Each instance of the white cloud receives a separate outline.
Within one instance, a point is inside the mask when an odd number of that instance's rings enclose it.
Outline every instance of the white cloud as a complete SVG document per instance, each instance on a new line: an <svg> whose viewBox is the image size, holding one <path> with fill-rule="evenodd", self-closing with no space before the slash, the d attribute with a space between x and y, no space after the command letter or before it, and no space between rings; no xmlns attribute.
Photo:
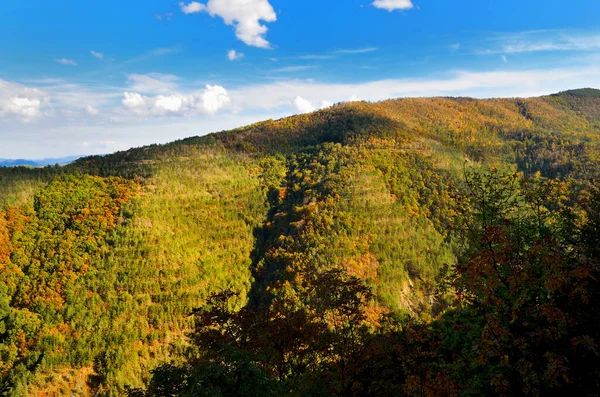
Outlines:
<svg viewBox="0 0 600 397"><path fill-rule="evenodd" d="M26 118L33 118L39 115L41 103L40 99L32 99L25 97L12 97L8 105L5 109L8 113L12 113L20 115Z"/></svg>
<svg viewBox="0 0 600 397"><path fill-rule="evenodd" d="M72 66L76 66L77 64L75 61L64 58L60 59L55 59L55 63L56 62L63 65Z"/></svg>
<svg viewBox="0 0 600 397"><path fill-rule="evenodd" d="M136 74L131 74L127 75L128 81L130 85L129 90L144 93L171 93L177 91L177 86L176 82L178 79L176 76L172 75L156 73L144 74L146 75Z"/></svg>
<svg viewBox="0 0 600 397"><path fill-rule="evenodd" d="M100 60L103 60L104 58L104 54L99 52L97 52L92 50L91 52L90 50L90 54L96 58Z"/></svg>
<svg viewBox="0 0 600 397"><path fill-rule="evenodd" d="M203 4L194 1L186 5L185 3L181 2L179 4L181 9L183 13L187 15L190 14L199 13L205 10L206 6Z"/></svg>
<svg viewBox="0 0 600 397"><path fill-rule="evenodd" d="M270 44L265 38L268 28L260 22L275 22L277 19L276 13L268 0L208 0L207 5L196 2L192 2L188 4L180 3L180 6L183 13L188 14L203 12L207 12L213 17L218 16L222 18L226 24L234 27L235 31L236 37L248 45L261 48L270 48Z"/></svg>
<svg viewBox="0 0 600 397"><path fill-rule="evenodd" d="M137 93L124 92L124 97L121 103L127 108L133 110L138 110L142 111L143 108L146 107L146 100L147 98Z"/></svg>
<svg viewBox="0 0 600 397"><path fill-rule="evenodd" d="M181 111L184 103L185 97L180 96L176 95L164 96L161 95L156 98L154 105L156 109L160 109L166 111L175 113Z"/></svg>
<svg viewBox="0 0 600 397"><path fill-rule="evenodd" d="M146 96L133 92L125 92L123 95L122 104L131 114L139 116L163 116L167 115L178 116L189 115L197 113L213 115L222 109L229 106L231 101L225 88L217 85L213 86L207 84L205 88L195 95L189 95L178 93L174 93L170 95L159 95L152 97Z"/></svg>
<svg viewBox="0 0 600 397"><path fill-rule="evenodd" d="M0 116L5 117L14 117L22 121L30 121L42 115L42 107L47 103L48 99L46 93L38 89L32 88L19 84L10 82L0 79Z"/></svg>
<svg viewBox="0 0 600 397"><path fill-rule="evenodd" d="M450 50L454 52L459 50L460 48L460 43L457 43L453 44L449 46Z"/></svg>
<svg viewBox="0 0 600 397"><path fill-rule="evenodd" d="M376 0L371 4L377 8L384 9L390 12L396 10L404 10L413 9L414 5L411 0Z"/></svg>
<svg viewBox="0 0 600 397"><path fill-rule="evenodd" d="M506 55L501 55L501 58L504 63L508 63L508 60Z"/></svg>
<svg viewBox="0 0 600 397"><path fill-rule="evenodd" d="M215 85L216 86L206 85L206 89L201 96L201 107L205 112L210 114L214 114L231 103L231 100L227 92L223 87Z"/></svg>
<svg viewBox="0 0 600 397"><path fill-rule="evenodd" d="M92 116L96 116L100 113L97 109L90 105L86 105L85 108L86 112L90 115Z"/></svg>
<svg viewBox="0 0 600 397"><path fill-rule="evenodd" d="M232 49L233 50L228 51L228 59L231 61L239 60L243 58L245 54L241 53L240 53Z"/></svg>
<svg viewBox="0 0 600 397"><path fill-rule="evenodd" d="M298 96L294 99L293 104L297 111L301 113L309 113L315 111L315 107L313 106L311 102L305 99L300 96Z"/></svg>
<svg viewBox="0 0 600 397"><path fill-rule="evenodd" d="M333 103L329 101L324 100L324 101L321 102L321 106L320 109L323 109L328 108L333 106Z"/></svg>

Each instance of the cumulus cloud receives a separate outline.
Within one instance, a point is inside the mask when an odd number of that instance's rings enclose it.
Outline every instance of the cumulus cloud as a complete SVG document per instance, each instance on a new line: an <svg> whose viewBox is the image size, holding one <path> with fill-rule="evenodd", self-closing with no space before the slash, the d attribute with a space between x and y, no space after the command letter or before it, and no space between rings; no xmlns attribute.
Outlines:
<svg viewBox="0 0 600 397"><path fill-rule="evenodd" d="M414 5L411 0L376 0L371 4L377 8L384 9L390 12L396 10L404 10L413 9Z"/></svg>
<svg viewBox="0 0 600 397"><path fill-rule="evenodd" d="M194 99L186 97L177 95L162 96L162 95L156 98L154 105L155 108L160 111L171 112L176 113L181 111L185 102L191 101Z"/></svg>
<svg viewBox="0 0 600 397"><path fill-rule="evenodd" d="M90 50L90 54L96 58L100 60L103 60L104 58L104 54L99 52L97 52L92 50L91 52Z"/></svg>
<svg viewBox="0 0 600 397"><path fill-rule="evenodd" d="M70 66L76 66L77 64L74 60L66 59L67 58L63 58L61 59L55 59L55 63L56 62L63 65Z"/></svg>
<svg viewBox="0 0 600 397"><path fill-rule="evenodd" d="M199 13L205 10L206 6L203 4L194 1L186 5L185 3L181 2L179 3L181 8L182 12L187 15L190 14Z"/></svg>
<svg viewBox="0 0 600 397"><path fill-rule="evenodd" d="M26 118L33 118L39 115L41 103L41 99L33 99L25 97L14 97L9 99L10 100L6 109L7 112L17 114L25 117Z"/></svg>
<svg viewBox="0 0 600 397"><path fill-rule="evenodd" d="M42 114L42 107L48 100L45 93L38 89L32 88L19 84L10 82L0 79L0 116L7 117L11 116L23 121L30 121Z"/></svg>
<svg viewBox="0 0 600 397"><path fill-rule="evenodd" d="M244 55L243 53L239 53L236 51L232 49L233 50L228 51L228 59L231 61L233 61L241 59L245 56Z"/></svg>
<svg viewBox="0 0 600 397"><path fill-rule="evenodd" d="M201 107L206 113L210 114L214 114L224 107L228 106L232 102L226 90L222 86L214 85L216 86L206 85L205 89L201 96Z"/></svg>
<svg viewBox="0 0 600 397"><path fill-rule="evenodd" d="M218 16L222 18L226 24L234 27L235 31L236 37L248 45L261 48L270 48L270 44L265 38L268 28L260 22L275 22L277 19L276 13L268 0L209 0L206 4L196 2L192 2L188 4L180 3L181 10L185 14L190 14L202 12L206 12L213 17Z"/></svg>
<svg viewBox="0 0 600 397"><path fill-rule="evenodd" d="M137 113L144 113L147 106L146 103L148 102L149 98L143 96L138 93L125 92L122 100L122 104L127 108Z"/></svg>
<svg viewBox="0 0 600 397"><path fill-rule="evenodd" d="M297 111L301 113L309 113L315 111L315 108L311 102L305 99L300 96L298 96L294 99L293 104Z"/></svg>
<svg viewBox="0 0 600 397"><path fill-rule="evenodd" d="M302 113L308 113L313 112L318 109L312 102L298 95L292 102L293 105L297 112ZM319 110L331 107L334 104L331 102L323 99L318 107Z"/></svg>
<svg viewBox="0 0 600 397"><path fill-rule="evenodd" d="M169 115L178 116L199 113L212 115L224 108L230 105L231 101L227 92L223 87L216 85L206 85L205 89L200 92L196 95L186 95L178 93L174 93L169 95L145 96L135 92L125 92L121 101L124 107L132 114L140 116L162 116Z"/></svg>

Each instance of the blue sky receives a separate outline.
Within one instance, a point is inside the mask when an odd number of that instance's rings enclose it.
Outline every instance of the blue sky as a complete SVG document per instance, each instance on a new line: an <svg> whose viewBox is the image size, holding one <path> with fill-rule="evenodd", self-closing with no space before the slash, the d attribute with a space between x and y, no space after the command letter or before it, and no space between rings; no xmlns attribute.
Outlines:
<svg viewBox="0 0 600 397"><path fill-rule="evenodd" d="M303 0L205 0L197 1L127 0L81 1L3 0L0 4L0 114L0 158L36 158L109 152L231 128L261 120L311 111L342 101L387 99L391 97L448 95L481 97L541 95L575 87L600 86L600 1L580 0L567 3L557 0Z"/></svg>

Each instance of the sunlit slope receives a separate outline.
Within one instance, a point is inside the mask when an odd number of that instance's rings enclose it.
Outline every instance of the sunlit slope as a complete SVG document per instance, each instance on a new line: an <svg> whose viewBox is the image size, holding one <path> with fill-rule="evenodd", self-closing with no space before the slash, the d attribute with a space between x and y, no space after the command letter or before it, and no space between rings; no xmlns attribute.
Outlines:
<svg viewBox="0 0 600 397"><path fill-rule="evenodd" d="M121 218L113 220L114 228L91 248L82 234L75 234L74 240L82 244L92 257L84 261L85 272L67 274L46 262L55 257L62 267L77 263L75 258L61 256L53 246L48 246L45 230L37 230L39 222L46 222L51 230L61 226L60 235L81 230L81 225L75 220L80 212L86 213L96 199L77 201L65 221L55 218L62 210L40 212L39 199L50 194L53 202L61 203L69 199L75 189L86 189L84 175L69 176L74 188L65 187L62 175L20 207L7 208L4 237L9 241L9 254L1 258L3 265L14 269L14 276L4 272L5 286L22 284L21 278L26 277L32 289L27 295L46 300L43 285L53 291L56 282L65 282L63 299L40 304L18 303L18 308L6 308L9 317L2 320L3 327L10 329L8 338L2 340L4 349L2 373L12 385L17 395L36 394L36 390L51 388L57 396L68 394L77 387L81 372L88 375L91 388L112 393L128 385L142 385L142 380L159 360L171 356L169 342L179 342L190 323L189 313L210 293L225 288L233 288L243 294L250 289L250 255L254 244L253 232L264 216L264 193L259 185L258 174L243 156L208 150L195 152L193 156L175 158L152 165L153 175L131 185L128 200L120 206ZM11 318L24 311L35 320L35 326L15 321ZM22 295L22 286L13 292L11 288L1 290L9 303ZM36 268L28 264L32 261L21 257L29 252L38 252L41 258ZM27 214L28 219L15 218L14 212ZM63 368L82 368L71 373ZM22 237L25 228L27 240Z"/></svg>

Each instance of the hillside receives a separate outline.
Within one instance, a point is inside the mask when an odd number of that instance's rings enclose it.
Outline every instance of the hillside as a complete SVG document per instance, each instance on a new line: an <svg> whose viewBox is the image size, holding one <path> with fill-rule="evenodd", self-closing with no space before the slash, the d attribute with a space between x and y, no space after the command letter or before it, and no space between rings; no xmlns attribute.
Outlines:
<svg viewBox="0 0 600 397"><path fill-rule="evenodd" d="M570 356L569 344L596 351L594 310L582 320L581 307L597 298L597 245L593 252L598 193L592 181L600 177L600 98L592 89L538 98L514 99L426 98L344 103L324 110L174 142L79 159L63 167L0 169L0 395L119 395L130 388L149 388L151 395L203 395L181 389L181 393L158 391L157 384L202 384L206 395L280 395L386 395L410 394L438 395L446 384L450 395L510 394L519 389L540 387L543 372L560 384L586 386L583 367L598 364L597 352L580 360ZM484 255L477 256L480 241L498 248L508 264L518 261L509 252L523 252L519 259L552 266L553 273L536 266L536 273L518 274L523 285L535 285L541 273L547 283L521 294L517 286L497 301L472 280L488 276ZM563 364L558 353L540 360L515 335L543 322L551 332L561 320L573 327L547 337L578 367L558 375ZM496 330L519 352L498 353L493 341L475 339ZM558 297L544 308L558 317L539 321L539 298ZM508 313L504 323L485 328L494 309ZM585 274L562 267L590 261ZM242 336L233 341L215 331L225 329ZM540 247L551 247L556 239L557 248L545 257ZM520 309L525 322L508 318ZM511 370L524 372L524 387ZM557 307L575 317L563 320ZM229 379L238 379L237 390L230 389ZM488 353L469 350L470 342ZM582 295L563 297L565 289ZM473 327L461 335L463 322ZM467 262L481 274L462 267ZM270 346L277 339L289 345ZM380 365L369 370L369 360Z"/></svg>

